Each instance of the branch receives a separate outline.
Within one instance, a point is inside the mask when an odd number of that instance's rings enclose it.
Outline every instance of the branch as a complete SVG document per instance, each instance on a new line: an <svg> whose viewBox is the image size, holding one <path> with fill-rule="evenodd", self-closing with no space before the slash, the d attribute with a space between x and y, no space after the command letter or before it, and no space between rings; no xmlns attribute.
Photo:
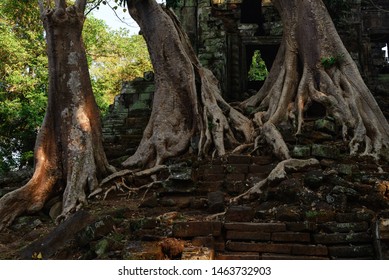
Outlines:
<svg viewBox="0 0 389 280"><path fill-rule="evenodd" d="M87 0L77 0L75 4L75 6L78 12L84 14L87 2Z"/></svg>

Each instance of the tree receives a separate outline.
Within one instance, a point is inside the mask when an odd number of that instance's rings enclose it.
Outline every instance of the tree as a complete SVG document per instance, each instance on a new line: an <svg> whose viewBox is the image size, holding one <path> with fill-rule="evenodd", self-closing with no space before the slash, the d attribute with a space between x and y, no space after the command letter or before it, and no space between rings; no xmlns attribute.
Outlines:
<svg viewBox="0 0 389 280"><path fill-rule="evenodd" d="M297 124L296 133L300 133L304 122L303 114L313 100L321 104L327 109L327 115L333 116L341 126L344 140L349 142L350 155L361 154L371 155L377 158L384 154L385 148L389 148L389 125L369 90L365 84L354 62L344 46L322 1L272 0L280 14L284 25L282 42L278 53L269 75L264 85L258 93L242 103L242 107L248 107L255 108L254 122L261 128L262 134L274 147L276 154L283 159L290 158L289 152L276 126L292 117L296 119Z"/></svg>
<svg viewBox="0 0 389 280"><path fill-rule="evenodd" d="M211 151L215 151L219 155L224 155L227 148L235 147L241 142L248 142L252 140L253 128L251 121L228 104L222 98L218 86L218 82L210 71L201 66L187 38L173 14L152 0L128 0L127 5L131 15L139 25L146 41L155 73L156 90L154 96L152 113L140 144L136 152L123 163L124 166L148 166L159 165L167 159L187 152L191 145L201 155L206 155Z"/></svg>
<svg viewBox="0 0 389 280"><path fill-rule="evenodd" d="M342 127L343 137L349 144L351 154L366 154L379 158L389 146L389 126L373 97L361 77L355 64L345 48L322 1L274 0L273 3L280 12L284 26L283 39L271 71L264 85L258 93L242 103L241 108L254 110L253 121L257 129L257 139L264 138L273 148L274 153L281 159L290 159L289 149L276 126L291 119L296 121L296 135L302 132L304 112L313 101L320 103L327 109L327 114L333 116ZM140 1L128 0L129 12L141 27L147 43L156 74L156 91L151 118L137 152L123 163L124 166L149 163L158 164L167 158L178 155L188 150L189 143L195 144L200 154L206 154L212 145L220 156L225 153L225 143L233 147L252 140L253 127L248 119L237 112L221 99L214 76L199 64L186 38L175 19L168 10L164 10L151 0Z"/></svg>
<svg viewBox="0 0 389 280"><path fill-rule="evenodd" d="M113 101L115 96L120 92L123 81L129 81L142 76L144 72L152 70L152 67L146 45L141 35L129 35L129 31L122 29L117 31L111 29L101 20L97 19L92 16L88 16L84 28L83 37L87 55L94 94L100 109L104 112Z"/></svg>
<svg viewBox="0 0 389 280"><path fill-rule="evenodd" d="M56 0L53 8L49 7L45 9L43 1L39 1L40 11L46 33L47 50L49 67L49 81L48 104L45 117L37 138L34 155L35 163L34 174L28 183L19 189L7 194L0 199L0 229L10 224L14 218L24 212L32 212L40 210L49 197L63 192L63 206L62 213L57 220L62 220L86 202L86 192L97 188L99 179L114 171L113 167L108 164L101 142L101 129L99 113L92 91L86 55L81 36L84 20L84 15L86 0L77 0L74 5L68 6L65 0Z"/></svg>
<svg viewBox="0 0 389 280"><path fill-rule="evenodd" d="M0 109L0 174L32 164L33 158L32 153L38 129L42 122L47 101L46 95L48 78L47 71L47 57L45 53L45 43L43 33L43 27L40 21L39 9L34 1L15 1L5 0L0 2Z"/></svg>

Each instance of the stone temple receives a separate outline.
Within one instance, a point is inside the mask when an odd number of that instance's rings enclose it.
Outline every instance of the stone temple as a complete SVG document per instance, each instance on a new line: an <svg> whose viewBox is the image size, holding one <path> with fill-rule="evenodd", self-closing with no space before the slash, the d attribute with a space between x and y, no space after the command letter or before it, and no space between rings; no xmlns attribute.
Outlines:
<svg viewBox="0 0 389 280"><path fill-rule="evenodd" d="M261 62L269 72L281 42L282 32L282 24L279 14L269 0L167 0L166 5L173 9L190 39L193 47L203 65L213 71L219 81L224 98L228 101L241 101L256 92L262 86L264 79L250 79L249 73L253 57L259 50ZM350 0L336 1L324 0L342 39L358 66L362 75L375 97L386 117L389 118L389 64L383 48L389 44L389 1L383 0ZM152 73L145 73L145 77L130 81L124 82L121 92L117 97L103 123L104 143L107 155L111 159L134 153L141 139L151 111L154 86ZM320 112L320 104L312 108L311 113Z"/></svg>

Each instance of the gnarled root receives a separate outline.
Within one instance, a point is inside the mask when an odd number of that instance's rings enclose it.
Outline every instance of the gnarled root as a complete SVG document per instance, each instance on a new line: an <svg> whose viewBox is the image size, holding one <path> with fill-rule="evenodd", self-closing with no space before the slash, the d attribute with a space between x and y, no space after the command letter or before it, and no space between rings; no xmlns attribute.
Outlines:
<svg viewBox="0 0 389 280"><path fill-rule="evenodd" d="M247 191L240 195L231 199L231 202L236 202L242 199L249 199L251 195L260 194L264 192L266 187L274 183L285 179L288 172L294 172L305 169L309 167L315 166L319 164L319 160L311 158L313 159L302 160L298 159L288 159L280 162L277 165L265 179L257 183Z"/></svg>

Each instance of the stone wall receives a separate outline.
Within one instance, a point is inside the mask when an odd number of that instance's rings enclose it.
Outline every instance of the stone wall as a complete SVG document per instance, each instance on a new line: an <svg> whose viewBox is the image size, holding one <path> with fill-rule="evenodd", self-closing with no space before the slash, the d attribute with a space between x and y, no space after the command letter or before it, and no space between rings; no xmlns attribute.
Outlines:
<svg viewBox="0 0 389 280"><path fill-rule="evenodd" d="M282 36L282 23L277 12L269 1L262 1L262 6L256 6L259 1L241 0L221 0L217 1L203 0L171 0L166 3L173 7L184 27L187 31L203 65L211 69L219 80L225 97L228 101L245 99L250 90L257 90L261 86L260 82L256 84L250 83L247 79L247 74L251 57L254 49L260 49L269 70L270 69ZM332 15L340 35L345 43L346 47L358 65L363 76L367 82L375 87L377 83L376 77L385 62L381 49L389 40L389 13L379 9L388 9L387 1L374 1L378 5L374 7L370 1L352 0L346 0L332 5ZM253 16L253 12L258 14L257 18Z"/></svg>
<svg viewBox="0 0 389 280"><path fill-rule="evenodd" d="M103 139L103 143L108 159L112 160L121 157L127 157L133 154L141 140L151 112L153 95L155 87L152 72L146 72L144 78L138 78L133 81L123 83L121 93L115 97L114 103L110 106L108 114L104 118L102 123Z"/></svg>

